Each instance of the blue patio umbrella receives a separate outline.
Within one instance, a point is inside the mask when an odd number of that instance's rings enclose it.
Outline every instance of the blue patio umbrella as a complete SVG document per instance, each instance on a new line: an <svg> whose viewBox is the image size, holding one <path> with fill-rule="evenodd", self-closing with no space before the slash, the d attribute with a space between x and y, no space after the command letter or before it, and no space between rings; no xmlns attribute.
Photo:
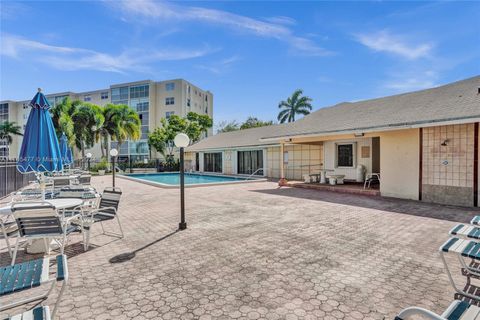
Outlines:
<svg viewBox="0 0 480 320"><path fill-rule="evenodd" d="M35 172L40 174L40 177L43 199L45 194L44 173L62 171L63 167L58 140L56 135L51 116L48 110L51 106L39 88L37 93L29 104L32 108L28 118L22 143L17 163L17 169L22 173Z"/></svg>
<svg viewBox="0 0 480 320"><path fill-rule="evenodd" d="M68 141L66 136L64 132L60 138L59 144L62 161L64 166L67 165L71 165L73 162L72 156L72 152L70 146L68 145Z"/></svg>

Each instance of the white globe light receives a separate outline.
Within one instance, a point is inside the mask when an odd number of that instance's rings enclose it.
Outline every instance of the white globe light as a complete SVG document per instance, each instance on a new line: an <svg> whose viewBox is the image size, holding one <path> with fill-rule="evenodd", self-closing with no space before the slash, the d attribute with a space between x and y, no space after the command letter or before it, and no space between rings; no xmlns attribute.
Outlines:
<svg viewBox="0 0 480 320"><path fill-rule="evenodd" d="M114 148L110 150L110 154L112 157L116 157L118 154L118 150Z"/></svg>
<svg viewBox="0 0 480 320"><path fill-rule="evenodd" d="M87 153L86 156L87 158L91 158L92 157L92 153Z"/></svg>
<svg viewBox="0 0 480 320"><path fill-rule="evenodd" d="M190 142L190 138L186 134L182 133L180 133L175 136L174 141L175 145L180 148L182 147L186 147L188 146Z"/></svg>

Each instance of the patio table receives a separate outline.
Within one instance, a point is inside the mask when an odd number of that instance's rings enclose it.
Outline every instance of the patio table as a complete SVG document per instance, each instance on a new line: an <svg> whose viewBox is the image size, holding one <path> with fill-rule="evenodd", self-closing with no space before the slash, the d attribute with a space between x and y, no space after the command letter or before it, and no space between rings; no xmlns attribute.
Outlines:
<svg viewBox="0 0 480 320"><path fill-rule="evenodd" d="M44 200L54 206L58 210L62 210L76 207L83 204L84 200L77 198L63 198L59 199L54 199ZM51 243L49 248L45 248L45 245L43 239L32 241L28 246L25 252L33 254L49 252L52 247ZM7 216L12 214L11 207L12 202L6 206L0 208L0 216ZM16 204L17 206L22 204L22 202L17 202ZM24 205L28 205L28 201L26 201Z"/></svg>

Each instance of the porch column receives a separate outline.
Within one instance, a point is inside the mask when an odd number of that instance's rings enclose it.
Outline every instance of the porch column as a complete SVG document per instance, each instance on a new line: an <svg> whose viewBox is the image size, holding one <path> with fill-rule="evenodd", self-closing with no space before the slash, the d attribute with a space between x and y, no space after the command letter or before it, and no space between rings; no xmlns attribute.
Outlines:
<svg viewBox="0 0 480 320"><path fill-rule="evenodd" d="M279 183L278 181L279 186L283 186L287 184L287 180L285 179L284 168L284 143L282 140L280 143L280 178Z"/></svg>

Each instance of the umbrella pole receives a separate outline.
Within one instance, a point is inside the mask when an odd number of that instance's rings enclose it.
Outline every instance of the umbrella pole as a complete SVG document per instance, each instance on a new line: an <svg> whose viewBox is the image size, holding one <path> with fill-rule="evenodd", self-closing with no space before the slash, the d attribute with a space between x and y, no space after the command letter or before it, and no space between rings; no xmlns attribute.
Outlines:
<svg viewBox="0 0 480 320"><path fill-rule="evenodd" d="M40 186L42 198L42 201L45 201L45 188L46 190L45 181L45 177L43 172L41 172L40 175Z"/></svg>

